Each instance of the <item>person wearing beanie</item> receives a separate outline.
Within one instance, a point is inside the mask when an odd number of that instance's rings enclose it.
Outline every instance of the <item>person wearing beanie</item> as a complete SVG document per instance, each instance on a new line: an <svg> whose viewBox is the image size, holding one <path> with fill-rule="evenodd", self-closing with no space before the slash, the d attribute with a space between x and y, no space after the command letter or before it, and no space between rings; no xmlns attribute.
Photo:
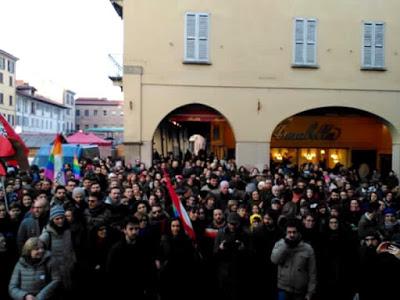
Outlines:
<svg viewBox="0 0 400 300"><path fill-rule="evenodd" d="M63 292L67 298L72 295L73 290L72 273L75 267L76 261L75 252L73 246L71 232L65 219L65 212L63 207L59 205L56 205L51 208L49 222L44 229L40 237L40 238L44 243L46 247L51 253L56 264L59 268L62 281Z"/></svg>
<svg viewBox="0 0 400 300"><path fill-rule="evenodd" d="M250 227L251 231L252 231L261 224L262 219L261 215L257 214L252 214L250 217Z"/></svg>
<svg viewBox="0 0 400 300"><path fill-rule="evenodd" d="M382 225L381 223L379 231L382 235L384 240L388 241L392 240L393 236L397 234L400 234L400 224L396 217L396 211L392 208L385 208L383 211L383 215L384 219Z"/></svg>

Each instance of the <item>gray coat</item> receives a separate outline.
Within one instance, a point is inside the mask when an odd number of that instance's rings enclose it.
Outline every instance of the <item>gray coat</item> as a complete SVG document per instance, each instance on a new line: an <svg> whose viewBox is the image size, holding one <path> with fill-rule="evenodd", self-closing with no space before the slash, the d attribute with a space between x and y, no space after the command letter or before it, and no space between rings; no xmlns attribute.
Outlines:
<svg viewBox="0 0 400 300"><path fill-rule="evenodd" d="M271 255L271 260L273 263L278 265L278 288L286 291L292 293L312 296L315 292L316 288L316 263L313 248L308 244L301 241L298 245L291 249L285 242L284 239L282 239L276 242Z"/></svg>
<svg viewBox="0 0 400 300"><path fill-rule="evenodd" d="M39 224L39 220L30 216L25 218L24 218L19 227L17 237L17 244L19 251L21 251L24 244L29 238L34 237L38 237L41 233L40 225Z"/></svg>
<svg viewBox="0 0 400 300"><path fill-rule="evenodd" d="M76 262L76 258L72 243L71 233L70 229L65 229L62 233L58 233L52 226L48 225L45 228L39 238L44 242L48 250L50 250L53 259L59 269L63 284L64 288L68 289L72 289L72 273Z"/></svg>
<svg viewBox="0 0 400 300"><path fill-rule="evenodd" d="M59 286L60 280L59 274L57 268L55 268L54 263L51 259L50 253L46 252L40 262L34 265L30 263L23 257L20 258L15 267L9 284L9 293L12 299L17 300L23 300L27 294L31 294L35 296L37 300L51 299L55 294L57 287Z"/></svg>

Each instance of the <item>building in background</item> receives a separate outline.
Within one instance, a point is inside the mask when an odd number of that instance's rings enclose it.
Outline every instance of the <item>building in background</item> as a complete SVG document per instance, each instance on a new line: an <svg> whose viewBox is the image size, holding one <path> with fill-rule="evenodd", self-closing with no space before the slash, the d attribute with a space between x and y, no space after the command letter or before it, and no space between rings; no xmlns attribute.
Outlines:
<svg viewBox="0 0 400 300"><path fill-rule="evenodd" d="M36 88L26 83L18 81L18 84L16 93L17 97L16 106L16 126L22 134L47 134L66 133L65 128L66 128L65 111L70 108L61 103L45 97L36 93Z"/></svg>
<svg viewBox="0 0 400 300"><path fill-rule="evenodd" d="M139 159L151 165L153 149L164 155L171 151L176 155L191 149L190 137L197 133L206 138L207 150L222 158L236 157L237 165L256 166L261 169L270 164L283 162L300 165L306 162L321 162L330 166L337 164L358 167L367 165L370 171L377 169L384 173L391 169L400 174L400 89L398 83L400 78L399 39L400 32L399 1L378 2L371 0L350 4L347 0L333 1L326 5L310 5L309 1L209 1L177 0L161 2L155 7L151 1L139 0L110 0L124 23L123 83L124 101L124 128L125 158L127 162Z"/></svg>
<svg viewBox="0 0 400 300"><path fill-rule="evenodd" d="M111 137L120 141L122 140L123 122L123 106L122 108L123 101L116 101L108 100L105 98L77 98L75 104L76 130L89 131L94 133L104 138Z"/></svg>
<svg viewBox="0 0 400 300"><path fill-rule="evenodd" d="M76 128L75 121L75 93L72 91L68 90L64 90L63 95L63 103L67 108L64 112L64 120L63 131L67 134L75 132L75 126Z"/></svg>
<svg viewBox="0 0 400 300"><path fill-rule="evenodd" d="M0 49L0 113L6 118L9 123L13 126L15 125L15 114L16 92L16 63L18 59L14 56Z"/></svg>

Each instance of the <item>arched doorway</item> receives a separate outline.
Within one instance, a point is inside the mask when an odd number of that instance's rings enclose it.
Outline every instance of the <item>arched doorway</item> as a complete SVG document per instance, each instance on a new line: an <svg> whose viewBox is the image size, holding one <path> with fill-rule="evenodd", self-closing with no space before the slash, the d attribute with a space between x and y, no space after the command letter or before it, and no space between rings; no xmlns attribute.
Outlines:
<svg viewBox="0 0 400 300"><path fill-rule="evenodd" d="M227 159L235 157L235 140L233 131L226 118L218 111L208 106L200 104L190 104L178 108L169 113L159 124L153 136L153 156L158 155L162 158L172 154L175 157L183 158L187 153L199 155L207 155L211 154L220 159ZM203 141L199 141L202 137Z"/></svg>
<svg viewBox="0 0 400 300"><path fill-rule="evenodd" d="M339 164L346 167L365 168L370 173L374 170L378 170L384 175L388 173L391 168L392 156L392 144L391 125L385 120L371 113L352 108L342 107L326 107L305 111L288 118L279 123L272 134L270 155L271 165L284 164L301 165L308 162L319 163L328 168L333 168Z"/></svg>

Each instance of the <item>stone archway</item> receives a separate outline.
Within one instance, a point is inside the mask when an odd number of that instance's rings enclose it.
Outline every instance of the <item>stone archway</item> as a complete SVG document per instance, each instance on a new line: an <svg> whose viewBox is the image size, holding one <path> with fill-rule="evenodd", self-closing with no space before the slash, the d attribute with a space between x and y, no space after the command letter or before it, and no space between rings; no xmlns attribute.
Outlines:
<svg viewBox="0 0 400 300"><path fill-rule="evenodd" d="M229 121L217 110L207 105L196 103L181 106L171 111L162 118L154 132L152 140L152 149L153 155L167 156L172 154L173 156L182 158L189 153L193 154L191 145L190 136L197 135L204 137L203 155L212 153L217 157L221 159L234 158L235 154L235 138L234 133Z"/></svg>

